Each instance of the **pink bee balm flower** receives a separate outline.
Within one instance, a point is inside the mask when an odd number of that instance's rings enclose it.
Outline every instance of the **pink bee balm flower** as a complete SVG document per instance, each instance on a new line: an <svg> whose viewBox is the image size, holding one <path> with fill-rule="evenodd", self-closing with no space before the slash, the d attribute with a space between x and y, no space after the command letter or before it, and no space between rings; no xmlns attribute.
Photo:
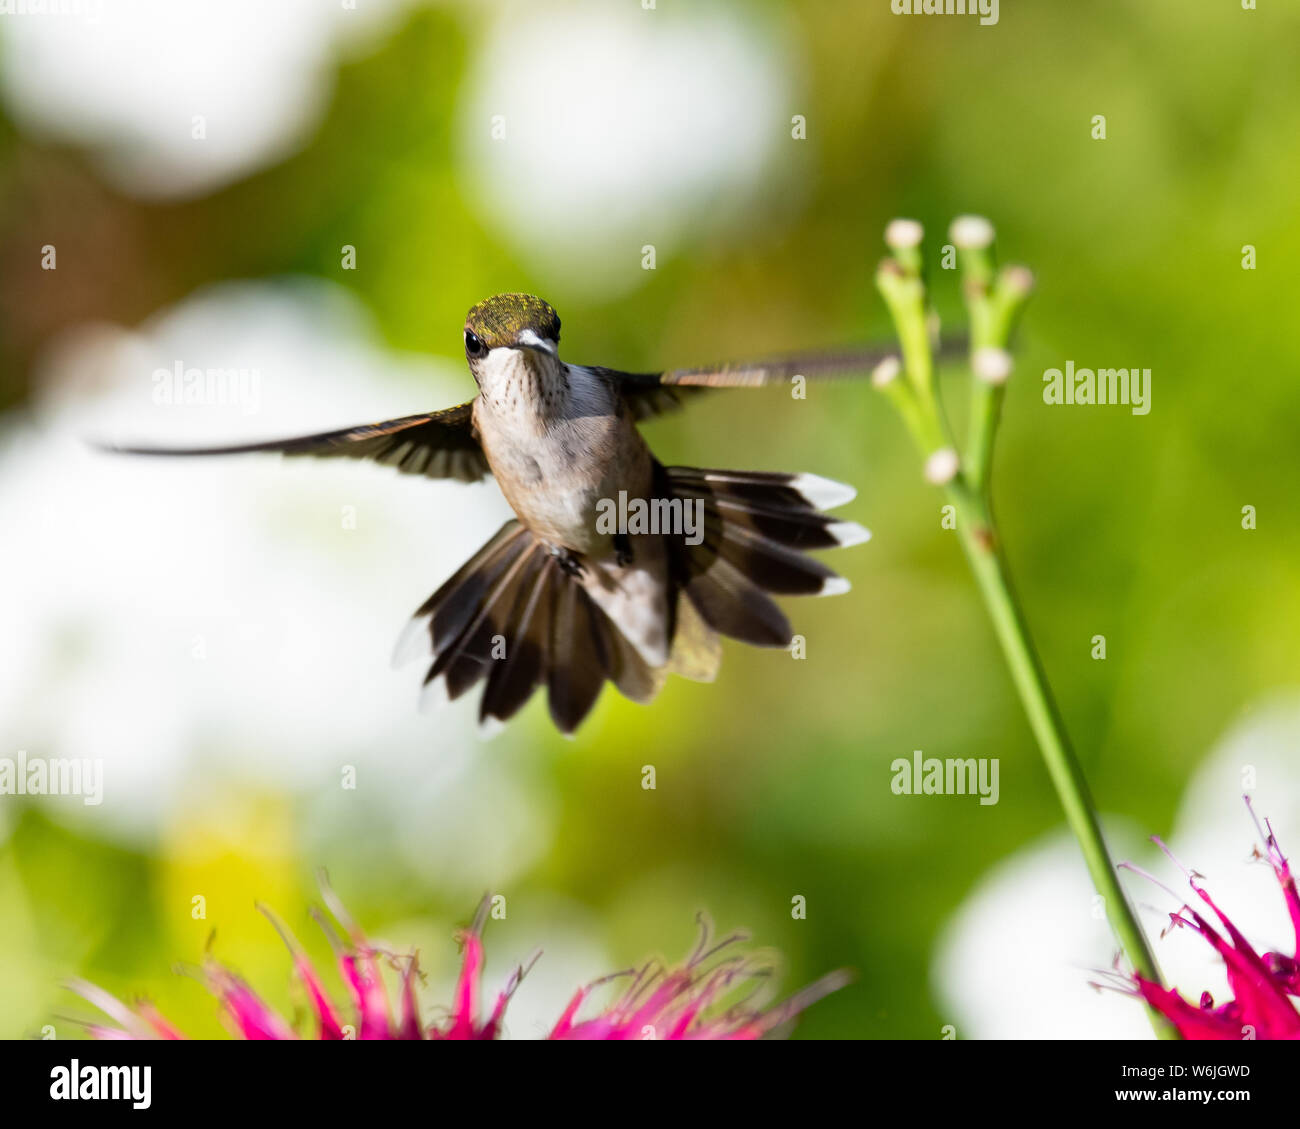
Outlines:
<svg viewBox="0 0 1300 1129"><path fill-rule="evenodd" d="M700 916L701 938L694 952L681 967L667 968L653 961L636 971L617 975L631 977L631 982L609 1007L588 1019L577 1018L595 989L615 976L578 990L547 1038L615 1040L636 1039L720 1039L743 1040L760 1038L824 996L844 985L849 977L843 973L831 974L775 1007L766 1008L752 995L726 1008L716 1006L738 986L770 976L771 966L743 953L721 954L748 938L738 931L710 948L708 923Z"/></svg>
<svg viewBox="0 0 1300 1129"><path fill-rule="evenodd" d="M1129 988L1173 1023L1183 1038L1199 1040L1256 1038L1261 1039L1300 1039L1300 1014L1294 1001L1300 994L1300 965L1296 956L1275 952L1258 953L1198 883L1198 874L1188 874L1188 883L1219 923L1222 933L1188 904L1170 916L1171 927L1190 928L1203 937L1224 961L1233 998L1216 1007L1209 992L1203 992L1196 1007L1173 989L1167 989L1140 976L1134 976ZM1255 857L1267 859L1279 881L1295 935L1296 954L1300 954L1300 897L1288 862L1281 852L1271 827L1267 822L1259 829L1266 851L1255 850Z"/></svg>
<svg viewBox="0 0 1300 1129"><path fill-rule="evenodd" d="M751 981L770 975L772 966L750 955L725 952L747 938L739 932L710 948L707 927L701 918L703 936L695 951L681 967L667 968L652 962L637 971L608 976L576 992L548 1039L754 1039L767 1034L848 980L842 972L830 975L780 1004L770 1007L754 993L735 1001L736 990ZM290 932L268 911L261 907L289 947L296 976L304 986L314 1017L314 1037L321 1039L496 1039L501 1033L506 1007L530 966L518 966L484 1017L480 1009L481 981L485 957L481 936L488 900L484 901L473 925L461 935L462 961L452 1007L440 1022L421 1023L414 985L420 974L415 953L398 957L372 947L323 881L324 900L347 934L343 939L320 913L312 911L334 946L339 970L348 992L347 1006L339 1007L329 996L319 975ZM238 1037L246 1039L297 1039L303 1034L266 1004L243 979L208 956L202 966L202 978L217 999L223 1022ZM106 1039L177 1039L185 1037L145 1001L130 1007L93 984L78 980L68 985L115 1021L117 1025L86 1024L94 1037ZM600 987L624 976L632 981L611 1005L586 1019L579 1014ZM384 963L399 973L395 999L391 998L381 972Z"/></svg>

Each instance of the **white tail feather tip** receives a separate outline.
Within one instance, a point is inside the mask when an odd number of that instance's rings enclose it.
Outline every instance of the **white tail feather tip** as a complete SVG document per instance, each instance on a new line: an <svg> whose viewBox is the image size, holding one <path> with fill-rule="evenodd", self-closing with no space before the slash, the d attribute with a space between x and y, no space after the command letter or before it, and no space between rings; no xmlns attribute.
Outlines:
<svg viewBox="0 0 1300 1129"><path fill-rule="evenodd" d="M424 686L421 692L419 702L419 709L421 713L432 713L444 707L450 700L444 677L440 676Z"/></svg>
<svg viewBox="0 0 1300 1129"><path fill-rule="evenodd" d="M858 523L849 521L837 521L827 527L827 532L836 538L838 547L846 547L867 542L872 538L871 531Z"/></svg>
<svg viewBox="0 0 1300 1129"><path fill-rule="evenodd" d="M481 719L478 726L478 734L481 740L489 740L495 737L506 728L505 722L493 716L488 716Z"/></svg>
<svg viewBox="0 0 1300 1129"><path fill-rule="evenodd" d="M410 620L402 631L395 645L391 659L391 667L398 668L416 658L432 658L432 645L429 620L423 617Z"/></svg>
<svg viewBox="0 0 1300 1129"><path fill-rule="evenodd" d="M800 493L808 503L819 509L830 509L847 503L856 497L856 491L852 486L810 473L803 473L795 476L790 485Z"/></svg>

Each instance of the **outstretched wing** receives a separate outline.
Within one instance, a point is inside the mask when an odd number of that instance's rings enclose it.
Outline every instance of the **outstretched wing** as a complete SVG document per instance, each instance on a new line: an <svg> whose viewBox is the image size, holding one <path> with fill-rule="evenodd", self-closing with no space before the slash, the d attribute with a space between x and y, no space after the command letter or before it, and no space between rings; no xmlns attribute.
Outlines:
<svg viewBox="0 0 1300 1129"><path fill-rule="evenodd" d="M868 375L885 357L897 354L897 347L855 349L832 353L812 354L744 363L732 363L708 367L675 369L657 373L633 373L594 367L591 371L611 381L621 391L635 418L640 420L671 410L680 405L681 398L710 388L754 387L788 382L797 375L816 380Z"/></svg>
<svg viewBox="0 0 1300 1129"><path fill-rule="evenodd" d="M472 425L472 401L451 408L338 430L292 438L227 446L191 448L164 448L112 445L104 448L119 453L176 456L198 456L266 452L299 455L368 459L397 468L401 472L473 483L492 473Z"/></svg>

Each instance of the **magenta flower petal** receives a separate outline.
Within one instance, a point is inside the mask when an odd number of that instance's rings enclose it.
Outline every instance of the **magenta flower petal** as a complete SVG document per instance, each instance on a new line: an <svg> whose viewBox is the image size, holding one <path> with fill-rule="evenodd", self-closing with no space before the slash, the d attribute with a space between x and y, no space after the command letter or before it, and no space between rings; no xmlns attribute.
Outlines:
<svg viewBox="0 0 1300 1129"><path fill-rule="evenodd" d="M1207 1008L1198 1008L1189 1003L1175 989L1166 989L1142 978L1137 977L1137 989L1142 998L1172 1022L1183 1038L1203 1040L1241 1039L1240 1025L1230 1021Z"/></svg>
<svg viewBox="0 0 1300 1129"><path fill-rule="evenodd" d="M1256 1039L1300 1039L1300 1013L1294 1001L1300 982L1300 966L1295 955L1270 952L1261 956L1200 884L1190 875L1188 884L1215 915L1226 937L1189 905L1170 917L1174 926L1191 928L1208 942L1224 962L1233 999L1216 1009L1208 992L1202 993L1199 1008L1186 1001L1176 990L1164 988L1138 975L1132 978L1133 991L1172 1022L1182 1036L1189 1039L1242 1039L1244 1033ZM1266 843L1265 855L1277 876L1300 949L1300 904L1293 875L1267 822L1260 828Z"/></svg>
<svg viewBox="0 0 1300 1129"><path fill-rule="evenodd" d="M319 1037L323 1040L340 1040L344 1038L342 1023L314 967L301 949L291 931L266 907L259 904L258 908L268 919L279 934L289 950L293 961L294 969L306 988L318 1021Z"/></svg>
<svg viewBox="0 0 1300 1129"><path fill-rule="evenodd" d="M240 1036L249 1040L284 1040L296 1037L289 1025L258 997L242 979L220 966L214 963L206 970L210 987L219 1000L224 1016L231 1020Z"/></svg>
<svg viewBox="0 0 1300 1129"><path fill-rule="evenodd" d="M305 984L318 1020L319 1028L319 1035L322 1040L342 1040L344 1036L343 1025L318 976L309 960L301 954L295 954L294 959L295 971Z"/></svg>
<svg viewBox="0 0 1300 1129"><path fill-rule="evenodd" d="M433 1037L441 1039L463 1040L485 1038L491 1038L492 1034L477 1026L479 990L484 960L482 944L477 933L472 930L462 935L463 954L461 970L457 982L451 1019L447 1026L434 1032Z"/></svg>
<svg viewBox="0 0 1300 1129"><path fill-rule="evenodd" d="M397 1038L405 1040L418 1040L424 1037L419 1018L419 1007L415 992L415 980L418 974L418 967L416 959L412 954L403 970L400 993L400 1013L397 1030Z"/></svg>
<svg viewBox="0 0 1300 1129"><path fill-rule="evenodd" d="M771 971L770 963L736 953L719 956L745 938L739 933L708 950L708 927L694 953L681 967L667 969L652 963L637 973L603 978L577 991L552 1031L551 1039L755 1039L768 1033L847 980L842 974L830 976L776 1007L767 1007L754 991L724 1007L724 1000L737 989L765 979ZM348 934L345 942L324 919L316 915L335 949L351 1007L339 1008L290 931L264 910L290 950L293 970L306 989L320 1039L378 1039L492 1040L501 1036L507 1005L532 964L518 967L496 997L486 1021L480 1018L485 953L481 935L486 898L472 927L461 935L462 959L450 1015L441 1025L422 1026L415 986L420 973L415 954L405 958L397 990L396 1022L382 972L381 955L396 967L398 960L372 947L326 887L322 887L328 904ZM233 1033L245 1039L295 1039L300 1034L233 972L212 959L205 961L203 979L218 1000L220 1013ZM182 1038L182 1034L146 1002L130 1007L93 985L79 980L69 985L117 1022L118 1026L91 1023L86 1026L95 1038ZM631 975L632 981L606 1010L580 1022L578 1015L601 986Z"/></svg>
<svg viewBox="0 0 1300 1129"><path fill-rule="evenodd" d="M849 977L842 973L832 974L777 1007L767 1007L765 997L754 992L722 1009L721 1002L735 989L767 979L772 971L770 962L741 954L718 955L747 939L743 933L734 934L710 949L708 923L701 917L702 940L682 967L667 969L651 964L634 973L631 985L602 1013L582 1022L576 1017L598 986L612 979L608 977L579 991L572 999L549 1036L553 1039L759 1039L823 996L843 986Z"/></svg>

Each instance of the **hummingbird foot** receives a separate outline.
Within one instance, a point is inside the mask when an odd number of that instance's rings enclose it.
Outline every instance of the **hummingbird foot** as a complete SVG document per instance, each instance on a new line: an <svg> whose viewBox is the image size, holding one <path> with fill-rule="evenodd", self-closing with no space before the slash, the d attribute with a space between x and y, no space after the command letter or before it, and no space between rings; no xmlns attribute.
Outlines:
<svg viewBox="0 0 1300 1129"><path fill-rule="evenodd" d="M579 554L561 546L548 546L550 551L565 574L577 578L582 578L586 571Z"/></svg>

